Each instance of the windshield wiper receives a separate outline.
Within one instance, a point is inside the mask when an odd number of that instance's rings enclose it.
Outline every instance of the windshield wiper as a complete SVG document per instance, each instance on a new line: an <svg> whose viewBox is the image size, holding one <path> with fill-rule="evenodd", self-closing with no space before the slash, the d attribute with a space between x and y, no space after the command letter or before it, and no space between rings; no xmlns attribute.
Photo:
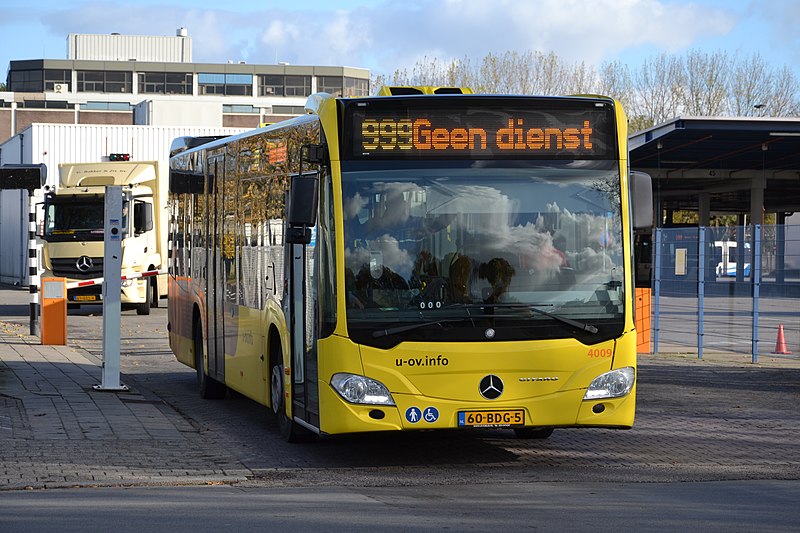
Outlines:
<svg viewBox="0 0 800 533"><path fill-rule="evenodd" d="M466 305L462 308L467 312L467 316L444 318L389 328L376 330L372 332L372 337L377 338L393 335L425 327L437 325L441 326L444 323L466 321L473 321L477 318L485 318L490 317L495 319L510 318L518 318L518 315L473 315L469 314L469 309L521 308L535 314L546 316L562 323L592 334L598 333L598 327L578 321L543 310L528 304L475 304L473 305Z"/></svg>
<svg viewBox="0 0 800 533"><path fill-rule="evenodd" d="M500 304L480 304L478 307L494 309L497 308L521 308L529 311L535 314L546 316L555 320L579 329L579 330L594 334L598 332L598 328L596 326L577 321L548 311L543 310L537 307L527 304L502 303Z"/></svg>
<svg viewBox="0 0 800 533"><path fill-rule="evenodd" d="M472 321L475 317L469 315L461 317L442 318L437 320L433 320L389 328L376 330L372 332L372 337L377 338L385 336L389 336L433 325L439 325L450 322L468 321Z"/></svg>

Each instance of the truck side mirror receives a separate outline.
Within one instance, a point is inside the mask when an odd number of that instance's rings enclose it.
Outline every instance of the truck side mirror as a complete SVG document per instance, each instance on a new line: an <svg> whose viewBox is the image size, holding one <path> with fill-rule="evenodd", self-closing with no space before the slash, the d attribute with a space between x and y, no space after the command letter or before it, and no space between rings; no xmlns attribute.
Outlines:
<svg viewBox="0 0 800 533"><path fill-rule="evenodd" d="M153 230L153 211L152 204L138 201L134 203L134 233L136 235Z"/></svg>

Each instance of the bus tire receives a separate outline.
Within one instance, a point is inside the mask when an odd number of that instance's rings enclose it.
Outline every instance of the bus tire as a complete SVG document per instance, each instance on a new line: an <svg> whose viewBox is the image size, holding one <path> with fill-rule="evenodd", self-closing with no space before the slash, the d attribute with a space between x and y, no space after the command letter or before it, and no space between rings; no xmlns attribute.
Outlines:
<svg viewBox="0 0 800 533"><path fill-rule="evenodd" d="M222 383L208 376L205 371L204 358L204 345L203 341L202 328L200 324L196 324L193 343L194 347L195 363L198 387L202 399L220 399L224 397L228 388Z"/></svg>
<svg viewBox="0 0 800 533"><path fill-rule="evenodd" d="M526 427L524 428L515 428L514 432L517 438L522 439L536 439L541 440L549 438L552 434L555 428L540 428Z"/></svg>
<svg viewBox="0 0 800 533"><path fill-rule="evenodd" d="M311 439L313 434L300 426L290 419L286 414L284 378L284 366L278 357L272 356L270 363L270 390L272 411L276 418L279 431L282 436L286 441L291 443L307 441Z"/></svg>

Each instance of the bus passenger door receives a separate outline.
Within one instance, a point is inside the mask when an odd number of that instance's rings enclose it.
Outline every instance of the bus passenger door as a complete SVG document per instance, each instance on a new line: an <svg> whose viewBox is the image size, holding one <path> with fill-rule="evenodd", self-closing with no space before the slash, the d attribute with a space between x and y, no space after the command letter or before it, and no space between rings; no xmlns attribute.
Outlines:
<svg viewBox="0 0 800 533"><path fill-rule="evenodd" d="M318 319L317 315L318 293L316 276L317 244L317 227L314 221L308 220L299 227L291 228L291 213L287 225L287 251L291 254L288 266L288 315L291 326L292 384L291 396L293 417L296 422L314 428L319 428L319 407L317 352ZM301 176L293 175L288 211L292 210L291 203L313 203L312 210L316 210L317 200L312 202L302 193L298 193L294 190L299 182L318 181L319 177L316 173ZM300 231L306 237L299 237L293 229Z"/></svg>
<svg viewBox="0 0 800 533"><path fill-rule="evenodd" d="M208 367L209 376L224 384L224 313L223 308L225 285L225 274L223 262L223 234L224 212L224 156L220 155L209 158L209 201L208 218L209 230L207 234L210 241L208 248L210 255L208 259L207 294L206 309Z"/></svg>

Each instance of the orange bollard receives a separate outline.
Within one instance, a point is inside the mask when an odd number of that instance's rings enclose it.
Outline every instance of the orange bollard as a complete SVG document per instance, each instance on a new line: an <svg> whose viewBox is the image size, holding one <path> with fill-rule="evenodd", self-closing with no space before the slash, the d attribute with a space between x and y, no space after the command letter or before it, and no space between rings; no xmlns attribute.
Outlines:
<svg viewBox="0 0 800 533"><path fill-rule="evenodd" d="M67 340L67 299L66 278L41 278L41 345L67 345Z"/></svg>
<svg viewBox="0 0 800 533"><path fill-rule="evenodd" d="M784 335L784 331L783 324L779 324L778 335L775 350L772 354L792 354L792 352L787 349L786 343Z"/></svg>

